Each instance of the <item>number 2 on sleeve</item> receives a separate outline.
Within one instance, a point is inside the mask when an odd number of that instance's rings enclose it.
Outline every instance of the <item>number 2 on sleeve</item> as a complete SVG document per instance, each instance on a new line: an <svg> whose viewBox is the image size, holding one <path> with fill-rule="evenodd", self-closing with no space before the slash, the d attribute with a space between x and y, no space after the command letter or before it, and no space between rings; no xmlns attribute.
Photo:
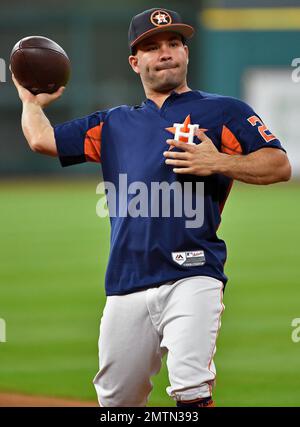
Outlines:
<svg viewBox="0 0 300 427"><path fill-rule="evenodd" d="M256 126L257 124L261 124L258 126L258 130L260 134L266 142L269 142L277 138L271 133L270 132L263 122L257 116L253 115L247 119L252 126Z"/></svg>

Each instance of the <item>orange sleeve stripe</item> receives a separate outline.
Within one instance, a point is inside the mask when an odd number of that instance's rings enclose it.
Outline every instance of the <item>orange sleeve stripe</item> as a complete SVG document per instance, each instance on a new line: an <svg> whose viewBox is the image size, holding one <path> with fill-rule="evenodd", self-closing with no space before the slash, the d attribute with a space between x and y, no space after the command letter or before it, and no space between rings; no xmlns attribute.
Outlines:
<svg viewBox="0 0 300 427"><path fill-rule="evenodd" d="M101 162L101 147L102 131L103 123L105 122L101 122L100 124L88 130L85 137L84 144L84 153L86 157L87 161L96 162Z"/></svg>
<svg viewBox="0 0 300 427"><path fill-rule="evenodd" d="M231 155L242 154L243 151L240 143L232 132L224 125L223 124L221 139L221 152Z"/></svg>

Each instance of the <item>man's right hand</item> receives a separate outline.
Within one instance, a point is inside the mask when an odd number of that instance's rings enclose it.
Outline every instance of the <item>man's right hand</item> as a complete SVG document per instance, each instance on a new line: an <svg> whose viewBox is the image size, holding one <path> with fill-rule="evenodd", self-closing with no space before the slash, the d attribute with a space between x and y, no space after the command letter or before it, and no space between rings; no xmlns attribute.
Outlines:
<svg viewBox="0 0 300 427"><path fill-rule="evenodd" d="M46 107L48 105L60 97L63 93L65 89L65 87L61 87L55 92L51 94L46 93L42 93L37 95L34 95L28 90L22 86L20 84L16 79L14 75L12 73L12 78L13 82L15 85L18 92L20 98L23 103L30 102L38 105L42 108Z"/></svg>

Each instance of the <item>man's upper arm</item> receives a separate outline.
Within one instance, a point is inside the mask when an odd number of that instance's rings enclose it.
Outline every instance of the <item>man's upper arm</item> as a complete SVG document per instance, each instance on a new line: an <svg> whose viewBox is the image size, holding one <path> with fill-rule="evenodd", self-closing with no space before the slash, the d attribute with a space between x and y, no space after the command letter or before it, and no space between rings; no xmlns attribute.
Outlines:
<svg viewBox="0 0 300 427"><path fill-rule="evenodd" d="M107 112L96 112L82 118L69 121L59 125L54 126L54 138L58 156L62 165L65 166L81 163L88 161L95 162L101 162L101 149L102 129L106 116Z"/></svg>
<svg viewBox="0 0 300 427"><path fill-rule="evenodd" d="M225 138L230 142L229 138L235 139L235 147L238 154L249 154L264 148L276 148L285 151L280 142L267 127L262 120L249 105L242 101L232 98L225 98L226 100L224 106L224 123L222 135L225 140L221 143L228 144Z"/></svg>

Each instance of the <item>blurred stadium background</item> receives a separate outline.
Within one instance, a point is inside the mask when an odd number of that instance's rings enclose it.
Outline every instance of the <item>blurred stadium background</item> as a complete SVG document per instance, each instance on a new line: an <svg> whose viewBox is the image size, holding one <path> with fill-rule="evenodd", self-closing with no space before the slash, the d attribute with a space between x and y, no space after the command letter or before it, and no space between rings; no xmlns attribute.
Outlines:
<svg viewBox="0 0 300 427"><path fill-rule="evenodd" d="M300 343L292 342L292 320L300 317L299 228L299 207L300 148L298 143L300 108L300 84L297 72L300 54L300 0L260 0L166 1L154 2L138 0L84 1L47 1L27 0L26 5L18 0L1 0L0 19L0 57L6 61L7 82L0 82L0 237L0 317L7 322L7 342L0 344L0 392L66 397L91 401L96 399L91 382L97 370L97 349L98 327L105 300L103 285L105 269L109 248L109 221L96 217L96 186L101 179L101 170L98 165L88 164L62 169L58 161L32 153L25 142L20 125L21 106L8 74L9 53L18 40L27 35L43 35L53 39L63 46L72 61L72 79L62 99L48 108L47 115L54 124L120 104L139 104L145 99L141 84L128 65L127 30L131 16L145 9L158 6L178 10L184 18L197 28L197 35L189 44L191 57L188 83L192 88L239 97L249 102L286 147L293 167L293 178L290 183L264 187L255 187L236 183L223 214L223 222L218 235L227 241L229 255L226 270L230 279L225 294L225 311L215 360L218 372L218 382L215 397L218 406L300 406ZM165 364L159 375L153 379L154 387L149 404L153 406L174 406L164 391L168 383Z"/></svg>

